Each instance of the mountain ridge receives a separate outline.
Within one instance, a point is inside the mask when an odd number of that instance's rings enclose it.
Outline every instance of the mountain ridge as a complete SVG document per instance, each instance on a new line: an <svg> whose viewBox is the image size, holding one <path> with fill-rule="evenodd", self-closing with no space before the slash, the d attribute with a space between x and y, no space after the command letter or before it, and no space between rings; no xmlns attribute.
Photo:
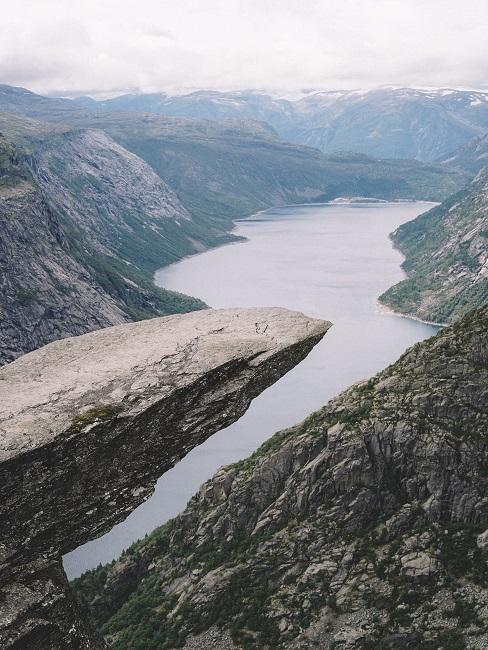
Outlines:
<svg viewBox="0 0 488 650"><path fill-rule="evenodd" d="M369 90L335 91L314 91L292 100L278 97L259 91L195 91L187 94L171 95L160 93L123 95L107 100L72 100L81 105L102 110L142 111L175 116L214 119L233 117L266 121L283 137L291 141L316 147L325 152L332 152L345 149L369 154L378 158L415 158L426 161L433 161L464 144L473 137L488 131L488 92L451 89L428 90L409 88L384 87Z"/></svg>
<svg viewBox="0 0 488 650"><path fill-rule="evenodd" d="M111 149L104 133L56 131L54 139L35 143L28 153L11 144L3 135L0 141L0 176L4 186L0 191L0 219L2 227L0 266L3 288L0 300L0 363L11 361L18 356L50 341L138 318L204 307L202 301L154 287L145 261L151 251L149 244L157 235L156 225L150 229L149 236L140 233L145 224L131 194L138 182L135 174L139 169L136 158L114 143ZM154 195L160 202L153 209L153 223L177 216L186 221L189 216L157 175L147 177L143 166L146 207ZM83 170L88 161L96 164L96 151L100 157L98 167L92 166L90 175ZM17 183L14 191L5 184L15 182L20 172L23 182ZM122 216L132 209L131 219L124 222ZM158 248L160 259L164 259L164 245ZM138 189L136 199L141 202L143 192ZM188 240L186 251L195 250ZM123 177L128 183L124 190Z"/></svg>
<svg viewBox="0 0 488 650"><path fill-rule="evenodd" d="M0 110L20 112L28 117L81 127L102 129L114 140L146 161L177 193L195 220L217 219L216 227L222 227L222 220L242 216L272 205L334 198L341 194L372 195L381 198L416 198L438 200L463 186L469 175L442 165L433 165L412 161L363 161L352 168L332 155L330 160L316 149L287 142L277 137L264 122L227 120L221 122L115 111L89 110L68 100L44 98L23 89L0 86ZM242 176L236 186L236 174Z"/></svg>

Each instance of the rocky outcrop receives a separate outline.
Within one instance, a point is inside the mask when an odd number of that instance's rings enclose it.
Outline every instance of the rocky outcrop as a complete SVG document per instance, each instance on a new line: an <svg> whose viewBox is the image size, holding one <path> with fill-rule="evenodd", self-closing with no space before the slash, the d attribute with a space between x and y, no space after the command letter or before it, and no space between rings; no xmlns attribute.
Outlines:
<svg viewBox="0 0 488 650"><path fill-rule="evenodd" d="M475 178L466 190L454 195L439 206L400 226L392 235L393 243L406 257L403 267L407 274L407 279L393 286L380 297L380 301L397 311L429 321L444 323L451 322L471 309L477 308L488 303L488 167Z"/></svg>
<svg viewBox="0 0 488 650"><path fill-rule="evenodd" d="M109 295L104 292L85 268L69 254L69 246L57 215L51 210L32 180L26 181L27 171L19 162L8 142L1 138L0 148L12 150L13 162L24 173L24 179L12 188L12 182L15 178L11 166L3 165L5 184L0 189L0 365L14 359L18 356L57 338L79 334L108 325L126 322L128 318Z"/></svg>
<svg viewBox="0 0 488 650"><path fill-rule="evenodd" d="M205 483L182 514L137 544L112 565L88 573L74 582L77 594L90 609L97 626L116 650L142 647L148 650L163 648L261 649L390 650L485 649L488 645L488 311L485 307L414 347L378 376L351 387L301 424L279 433L248 459L223 469Z"/></svg>
<svg viewBox="0 0 488 650"><path fill-rule="evenodd" d="M60 561L60 556L108 530L151 494L157 478L206 437L237 419L259 393L306 356L328 329L329 323L308 318L298 313L279 309L209 310L128 324L52 343L0 369L0 483L2 487L0 555L0 644L2 648L96 648L102 644L78 612L70 596Z"/></svg>

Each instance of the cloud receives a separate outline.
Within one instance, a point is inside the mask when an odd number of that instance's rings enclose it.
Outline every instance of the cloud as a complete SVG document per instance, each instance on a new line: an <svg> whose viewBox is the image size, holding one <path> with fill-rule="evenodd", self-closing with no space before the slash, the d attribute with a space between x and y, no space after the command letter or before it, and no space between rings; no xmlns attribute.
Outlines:
<svg viewBox="0 0 488 650"><path fill-rule="evenodd" d="M281 0L147 0L16 0L15 11L4 13L0 27L0 81L28 87L42 93L76 94L133 91L177 91L196 88L233 89L254 87L271 89L296 90L305 87L369 87L384 84L428 86L488 87L488 41L486 34L488 7L486 0L467 0L461 5L455 0Z"/></svg>
<svg viewBox="0 0 488 650"><path fill-rule="evenodd" d="M176 40L175 35L171 31L163 29L159 27L151 25L146 25L148 26L142 28L143 33L149 36L155 37L156 38L160 38L172 40Z"/></svg>

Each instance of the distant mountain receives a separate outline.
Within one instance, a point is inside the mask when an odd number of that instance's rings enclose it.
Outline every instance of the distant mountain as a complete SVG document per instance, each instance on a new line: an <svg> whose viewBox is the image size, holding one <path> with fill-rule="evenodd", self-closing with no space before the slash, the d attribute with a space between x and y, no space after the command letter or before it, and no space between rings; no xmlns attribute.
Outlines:
<svg viewBox="0 0 488 650"><path fill-rule="evenodd" d="M468 175L454 168L411 161L378 161L361 154L345 153L326 156L316 149L282 141L265 122L229 120L219 122L85 108L68 100L45 98L22 89L0 86L0 114L0 132L4 134L4 168L0 180L4 200L0 202L0 231L2 291L0 298L0 341L3 349L0 362L5 362L48 341L120 322L203 307L200 301L156 288L151 280L155 270L188 254L232 240L233 219L271 206L357 195L390 199L442 199L464 186Z"/></svg>
<svg viewBox="0 0 488 650"><path fill-rule="evenodd" d="M488 164L488 133L484 135L471 140L460 148L449 154L441 158L438 162L458 168L470 174L476 174Z"/></svg>
<svg viewBox="0 0 488 650"><path fill-rule="evenodd" d="M150 168L147 164L112 141L102 132L41 125L31 120L0 116L0 131L12 131L25 145L15 146L4 136L0 136L0 275L2 286L0 297L0 365L53 340L140 318L201 308L205 305L199 300L157 288L152 282L152 271L164 261L169 262L195 250L188 233L193 233L189 216L174 194Z"/></svg>
<svg viewBox="0 0 488 650"><path fill-rule="evenodd" d="M322 91L312 92L296 100L277 98L265 93L253 91L226 92L200 91L184 95L170 96L164 93L123 95L115 98L97 102L89 98L74 100L81 105L101 110L142 111L171 116L220 120L228 118L260 120L269 123L280 136L293 142L316 147L325 152L343 150L361 152L377 158L413 158L425 161L433 161L445 155L488 130L488 93L446 89L438 90L422 90L407 88L384 88L368 91Z"/></svg>
<svg viewBox="0 0 488 650"><path fill-rule="evenodd" d="M104 130L111 138L149 163L156 173L175 191L195 222L208 232L210 226L217 231L230 228L230 220L270 206L307 201L327 200L342 195L358 195L392 199L442 199L461 188L469 177L465 173L440 165L428 165L413 161L378 161L354 153L325 156L316 149L283 141L264 121L202 120L87 108L69 100L45 98L21 89L0 85L0 109L48 121Z"/></svg>
<svg viewBox="0 0 488 650"><path fill-rule="evenodd" d="M140 94L129 94L97 102L88 97L73 100L88 107L109 110L148 112L164 115L191 118L217 120L227 119L254 120L266 122L272 126L280 135L287 136L287 130L295 118L295 110L293 102L283 99L277 99L264 93L254 92L235 92L225 93L214 91L199 91L184 95L171 96L164 93Z"/></svg>
<svg viewBox="0 0 488 650"><path fill-rule="evenodd" d="M397 311L431 321L444 322L452 321L469 310L488 303L488 167L477 176L467 189L448 199L444 203L398 228L392 235L393 241L406 257L403 267L409 278L390 288L379 300Z"/></svg>

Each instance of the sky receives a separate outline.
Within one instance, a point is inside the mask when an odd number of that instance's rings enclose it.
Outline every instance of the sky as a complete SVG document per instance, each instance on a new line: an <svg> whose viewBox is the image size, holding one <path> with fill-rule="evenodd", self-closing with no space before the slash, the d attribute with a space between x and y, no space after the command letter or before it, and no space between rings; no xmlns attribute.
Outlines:
<svg viewBox="0 0 488 650"><path fill-rule="evenodd" d="M488 89L488 0L289 0L14 0L0 0L5 6L0 24L0 82L25 87L44 94L108 96L129 92L186 92L199 88L226 90L253 88L293 94L304 89L365 88L387 85Z"/></svg>

